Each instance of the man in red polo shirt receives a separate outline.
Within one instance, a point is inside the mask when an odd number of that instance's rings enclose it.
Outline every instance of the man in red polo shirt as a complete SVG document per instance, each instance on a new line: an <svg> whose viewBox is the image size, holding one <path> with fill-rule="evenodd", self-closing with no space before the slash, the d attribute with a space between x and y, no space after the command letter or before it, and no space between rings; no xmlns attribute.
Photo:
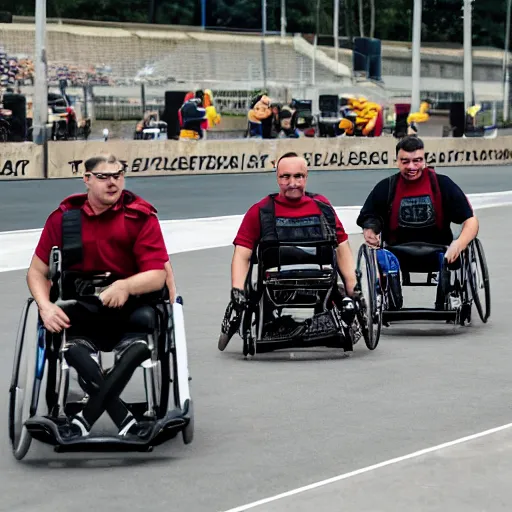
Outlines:
<svg viewBox="0 0 512 512"><path fill-rule="evenodd" d="M279 194L273 198L275 206L275 217L289 218L291 219L318 215L321 211L316 201L320 201L330 206L328 199L321 195L310 196L306 194L306 186L308 175L307 163L304 158L300 157L295 153L287 153L278 160L276 166L276 171ZM251 257L261 237L260 209L266 205L271 199L267 196L248 210L243 219L234 241L235 248L232 260L231 271L232 290L231 295L231 302L235 308L242 308L245 301L244 292L245 281L250 267ZM347 295L353 297L356 284L355 263L346 233L340 220L333 209L336 228L336 236L338 244L336 252L337 264L344 282ZM229 341L229 336L223 332L219 339L218 350L224 350Z"/></svg>
<svg viewBox="0 0 512 512"><path fill-rule="evenodd" d="M116 351L119 356L118 365L122 368L124 355L128 353L131 344L137 344L131 355L131 367L135 358L137 363L132 371L126 370L116 385L124 388L137 365L151 356L146 343L140 343L141 337L133 336L138 331L129 322L138 306L129 297L162 290L166 283L171 286L170 293L174 294L174 281L166 248L155 208L143 199L124 189L125 181L121 163L113 156L100 156L86 160L84 180L88 194L78 194L65 198L56 210L48 217L27 274L27 282L31 293L37 303L42 321L49 332L56 333L66 329L70 348L65 352L68 363L78 370L84 390L91 396L83 411L68 424L58 427L62 438L87 436L93 424L106 409L119 428L119 435L144 435L148 425L139 425L118 397L122 390L104 405L104 393L100 392L105 378L91 355L98 351ZM118 278L98 296L104 307L97 313L91 313L86 310L67 314L50 300L49 259L52 246L63 247L63 213L68 210L80 210L82 251L82 260L64 269L88 272L109 272ZM125 337L125 329L131 329L132 340Z"/></svg>

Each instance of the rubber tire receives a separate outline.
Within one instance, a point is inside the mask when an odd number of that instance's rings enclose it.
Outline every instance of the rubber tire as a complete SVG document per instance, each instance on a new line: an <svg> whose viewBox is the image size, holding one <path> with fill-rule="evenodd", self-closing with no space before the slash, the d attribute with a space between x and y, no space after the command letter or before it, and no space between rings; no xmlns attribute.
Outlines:
<svg viewBox="0 0 512 512"><path fill-rule="evenodd" d="M21 422L24 423L30 416L30 408L35 381L36 369L37 346L36 342L32 348L25 341L26 328L31 306L36 307L34 301L29 301L27 305L26 315L23 328L18 341L17 360L14 369L15 375L14 380L16 387L10 390L9 417L9 430L13 455L15 459L21 461L27 454L31 445L32 439L26 428L22 425L19 440L15 439L16 435L16 424L18 416L18 407L16 389L19 385L20 370L24 367L26 372L24 377L25 395L23 398L21 417ZM29 396L27 395L26 389L30 389Z"/></svg>
<svg viewBox="0 0 512 512"><path fill-rule="evenodd" d="M369 287L369 297L364 297L367 303L368 319L371 319L371 325L368 324L361 327L366 346L370 350L374 350L378 345L380 338L382 323L382 299L380 311L377 311L377 299L375 287ZM358 252L357 263L356 267L360 272L361 260L364 257L366 263L365 268L366 275L369 283L375 282L377 269L375 267L374 261L370 254L370 249L364 244L362 244ZM373 319L376 314L379 314L379 320L375 331ZM358 319L360 322L360 315L358 315ZM358 284L360 285L360 280Z"/></svg>
<svg viewBox="0 0 512 512"><path fill-rule="evenodd" d="M476 309L480 318L483 323L487 323L491 312L491 299L490 290L489 273L484 252L483 247L479 239L475 238L472 243L471 246L477 260L477 264L481 271L484 286L485 302L485 312L478 294L477 284L475 281L471 268L468 269L468 278ZM470 260L468 264L472 264Z"/></svg>

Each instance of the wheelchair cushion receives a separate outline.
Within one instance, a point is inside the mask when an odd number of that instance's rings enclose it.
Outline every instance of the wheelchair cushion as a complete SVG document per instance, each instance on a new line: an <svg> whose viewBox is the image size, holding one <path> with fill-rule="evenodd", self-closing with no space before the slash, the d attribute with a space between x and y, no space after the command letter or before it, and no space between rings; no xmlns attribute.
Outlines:
<svg viewBox="0 0 512 512"><path fill-rule="evenodd" d="M284 268L279 269L275 267L266 270L265 272L267 279L291 279L295 280L310 279L319 279L323 280L331 278L333 275L333 267L320 269L318 266L308 265L289 265Z"/></svg>
<svg viewBox="0 0 512 512"><path fill-rule="evenodd" d="M264 247L261 249L260 258L261 263L265 269L286 265L316 265L318 269L320 265L332 265L334 256L334 248L330 246L284 246L274 246Z"/></svg>
<svg viewBox="0 0 512 512"><path fill-rule="evenodd" d="M432 244L428 244L420 242L412 242L403 244L391 246L387 246L386 249L395 254L399 259L400 256L421 257L427 257L441 253L445 253L448 246Z"/></svg>
<svg viewBox="0 0 512 512"><path fill-rule="evenodd" d="M428 244L420 242L414 242L392 246L385 247L398 258L401 271L423 273L439 271L441 266L442 258L448 247L443 245Z"/></svg>

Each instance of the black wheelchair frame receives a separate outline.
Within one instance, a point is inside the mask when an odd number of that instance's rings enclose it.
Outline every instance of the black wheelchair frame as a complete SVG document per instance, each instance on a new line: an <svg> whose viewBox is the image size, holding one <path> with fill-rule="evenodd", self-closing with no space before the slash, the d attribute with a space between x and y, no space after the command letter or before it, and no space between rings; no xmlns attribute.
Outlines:
<svg viewBox="0 0 512 512"><path fill-rule="evenodd" d="M87 401L87 394L79 401L69 401L70 369L64 356L67 346L65 330L58 334L49 333L42 324L35 301L31 297L25 303L19 326L9 396L9 435L14 457L21 461L28 452L33 439L52 445L57 452L151 451L157 446L175 437L181 431L185 445L192 442L194 430L194 409L189 387L190 380L183 314L183 302L180 296L173 305L163 294L158 297L152 297L142 303L153 307L157 324L153 333L146 336L152 357L142 363L146 402L124 403L137 420L154 420L155 426L149 439L124 439L117 436L95 436L69 441L61 440L55 430L55 424L80 411ZM80 299L62 300L62 269L59 249L53 247L50 268L52 284L60 289L54 302L64 308L73 307ZM45 387L46 401L45 413L38 415L41 390ZM32 339L28 337L29 328L34 328ZM97 360L102 364L100 352Z"/></svg>
<svg viewBox="0 0 512 512"><path fill-rule="evenodd" d="M457 268L450 271L445 258L440 270L401 270L402 286L425 286L438 287L438 278L443 291L444 309L428 308L401 308L393 310L389 308L389 284L380 272L375 249L363 244L359 249L357 261L357 272L359 284L364 274L368 282L368 306L372 322L368 321L367 328L370 337L378 342L383 322L386 326L391 322L424 321L444 321L463 326L470 322L473 302L481 320L485 324L490 317L491 305L489 273L483 248L480 240L476 237L461 254ZM422 249L445 252L448 247L419 243L384 247L396 254L401 251L410 255L421 254ZM411 282L410 273L427 274L426 282ZM445 280L451 278L452 272L454 279L453 285ZM449 285L452 289L445 292ZM482 291L483 297L479 296Z"/></svg>
<svg viewBox="0 0 512 512"><path fill-rule="evenodd" d="M335 249L330 242L274 242L259 245L251 262L245 285L245 293L248 303L242 314L239 332L243 342L243 353L245 357L282 349L323 347L336 348L350 352L361 335L356 325L346 327L342 324L339 312L332 297L339 292L339 287L344 285L337 265ZM289 330L284 329L283 333L268 331L273 322L285 322L282 311L288 309L314 309L314 316L302 322L295 322ZM268 251L274 251L273 262L269 264L267 256ZM255 283L254 281L254 265L257 265ZM329 257L325 257L325 250L332 252ZM299 254L298 259L294 259L290 254ZM289 254L283 258L283 251ZM296 268L305 265L309 268Z"/></svg>

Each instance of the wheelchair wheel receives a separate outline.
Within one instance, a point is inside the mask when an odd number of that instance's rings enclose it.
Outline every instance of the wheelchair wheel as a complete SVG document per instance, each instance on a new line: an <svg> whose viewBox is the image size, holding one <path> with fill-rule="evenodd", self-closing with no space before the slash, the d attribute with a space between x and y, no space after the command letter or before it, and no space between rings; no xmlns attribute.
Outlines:
<svg viewBox="0 0 512 512"><path fill-rule="evenodd" d="M475 238L469 246L467 259L468 271L468 279L474 302L480 318L483 323L487 322L490 316L491 308L490 286L489 273L483 248L479 239Z"/></svg>
<svg viewBox="0 0 512 512"><path fill-rule="evenodd" d="M16 350L11 381L9 403L9 435L14 457L18 460L22 460L28 452L32 439L24 425L26 421L36 413L39 395L39 390L37 374L41 374L44 367L44 353L38 349L38 336L40 332L38 310L33 299L29 299L26 303L22 314L17 337Z"/></svg>
<svg viewBox="0 0 512 512"><path fill-rule="evenodd" d="M357 316L365 343L369 350L374 350L377 346L380 338L382 322L382 298L379 291L378 274L378 270L376 259L375 251L364 244L360 248L358 253L356 269L356 274L359 288L362 294L358 309Z"/></svg>

